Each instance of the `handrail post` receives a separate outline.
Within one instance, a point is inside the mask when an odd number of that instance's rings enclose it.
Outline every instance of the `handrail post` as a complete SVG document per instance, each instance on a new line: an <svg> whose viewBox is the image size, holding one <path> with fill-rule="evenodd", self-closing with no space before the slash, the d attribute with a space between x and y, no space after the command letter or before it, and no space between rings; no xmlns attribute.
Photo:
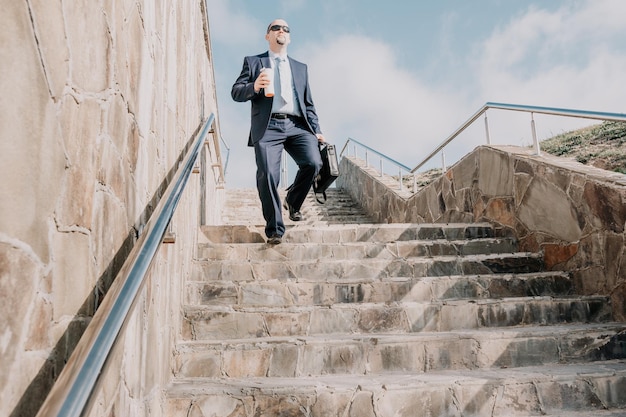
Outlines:
<svg viewBox="0 0 626 417"><path fill-rule="evenodd" d="M383 160L381 157L379 161L380 165L380 175L382 178L383 174Z"/></svg>
<svg viewBox="0 0 626 417"><path fill-rule="evenodd" d="M401 192L403 189L403 184L402 171L401 167L398 167L399 179L399 188Z"/></svg>
<svg viewBox="0 0 626 417"><path fill-rule="evenodd" d="M534 118L534 114L535 113L531 112L531 128L534 146L535 148L535 155L539 156L540 154L540 149L539 142L537 138L535 123Z"/></svg>
<svg viewBox="0 0 626 417"><path fill-rule="evenodd" d="M485 111L484 120L486 137L486 141L487 145L490 145L491 143L490 138L489 127L488 122L487 111Z"/></svg>
<svg viewBox="0 0 626 417"><path fill-rule="evenodd" d="M445 173L446 171L446 166L445 153L442 149L441 155L442 161L442 173Z"/></svg>

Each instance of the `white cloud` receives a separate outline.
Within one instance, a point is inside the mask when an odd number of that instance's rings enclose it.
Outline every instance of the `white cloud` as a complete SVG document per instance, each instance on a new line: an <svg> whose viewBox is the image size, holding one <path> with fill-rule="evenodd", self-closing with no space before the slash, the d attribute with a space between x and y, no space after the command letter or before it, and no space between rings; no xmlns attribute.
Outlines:
<svg viewBox="0 0 626 417"><path fill-rule="evenodd" d="M281 3L280 9L287 13L299 10L300 9L306 4L306 0L281 0L280 5Z"/></svg>
<svg viewBox="0 0 626 417"><path fill-rule="evenodd" d="M626 14L626 3L618 0L593 0L563 7L553 12L532 8L506 26L494 31L491 36L476 48L477 55L473 67L478 85L476 90L490 101L596 111L624 113L626 109L626 56L623 40L626 36L626 26L621 22ZM490 117L490 127L495 143L509 143L517 145L529 145L533 142L529 125L530 115L526 114L495 111ZM595 120L535 115L537 138L541 140L563 132L595 123Z"/></svg>
<svg viewBox="0 0 626 417"><path fill-rule="evenodd" d="M322 42L325 46L306 46L307 55L302 59L309 64L311 85L322 127L328 139L342 146L348 136L363 142L403 163L408 163L425 154L442 140L450 126L458 122L459 107L453 97L443 91L423 84L407 70L398 67L393 50L389 45L367 37L345 36L329 42Z"/></svg>
<svg viewBox="0 0 626 417"><path fill-rule="evenodd" d="M208 5L211 37L213 43L217 42L229 45L236 45L249 44L250 39L260 38L259 33L263 33L263 24L259 21L245 12L237 10L229 0L206 0Z"/></svg>
<svg viewBox="0 0 626 417"><path fill-rule="evenodd" d="M496 31L481 45L475 69L484 95L500 100L513 100L520 103L579 108L590 110L623 111L626 88L626 60L623 40L626 36L626 25L621 23L626 15L626 2L615 0L595 0L584 2L580 8L566 7L553 12L531 8L526 14L511 22L508 26Z"/></svg>

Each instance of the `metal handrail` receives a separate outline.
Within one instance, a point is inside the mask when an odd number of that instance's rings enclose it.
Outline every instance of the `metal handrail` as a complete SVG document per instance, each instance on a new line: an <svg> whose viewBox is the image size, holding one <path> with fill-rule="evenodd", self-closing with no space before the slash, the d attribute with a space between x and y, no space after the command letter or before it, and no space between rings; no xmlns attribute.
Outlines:
<svg viewBox="0 0 626 417"><path fill-rule="evenodd" d="M589 119L619 121L626 121L626 114L569 109L523 105L488 102L478 110L478 111L456 130L434 150L425 158L413 168L409 172L414 173L431 159L489 109L496 109L516 111L531 113L545 114ZM531 125L536 153L539 153L539 146L534 126L534 120L531 120ZM489 143L488 123L485 124L486 129L487 141Z"/></svg>
<svg viewBox="0 0 626 417"><path fill-rule="evenodd" d="M393 159L370 147L352 138L348 138L341 151L339 155L341 157L347 151L349 143L351 142L366 150L365 151L365 157L366 167L369 167L369 161L368 152L372 153L379 157L380 169L380 175L383 176L384 174L383 164L383 160L390 162L398 168L399 188L401 189L403 188L402 175L402 171L409 172L411 168ZM357 157L356 146L354 148L354 156Z"/></svg>
<svg viewBox="0 0 626 417"><path fill-rule="evenodd" d="M531 127L536 155L540 153L539 142L536 134L534 118L534 113L579 118L612 121L622 121L626 122L626 114L559 108L487 102L464 123L449 136L412 169L373 149L351 138L347 140L340 155L342 155L350 142L357 144L361 147L392 163L402 170L414 175L413 180L413 187L415 192L416 184L415 172L423 166L455 139L481 116L485 113L485 130L487 143L490 144L489 129L486 114L487 110L494 109L524 112L531 113ZM445 162L445 158L442 152L443 170L446 171ZM399 176L400 188L402 190L402 173L400 172ZM381 166L381 176L383 175Z"/></svg>
<svg viewBox="0 0 626 417"><path fill-rule="evenodd" d="M111 287L80 340L37 415L38 416L77 417L81 416L90 399L117 337L128 318L135 302L145 282L147 273L160 245L189 178L206 137L215 121L215 117L213 113L204 122L203 126L177 171L138 240L119 272Z"/></svg>
<svg viewBox="0 0 626 417"><path fill-rule="evenodd" d="M340 153L340 158L346 150L350 141L369 151L401 168L407 171L411 171L409 167L389 157L370 147L352 138L348 138L345 144Z"/></svg>

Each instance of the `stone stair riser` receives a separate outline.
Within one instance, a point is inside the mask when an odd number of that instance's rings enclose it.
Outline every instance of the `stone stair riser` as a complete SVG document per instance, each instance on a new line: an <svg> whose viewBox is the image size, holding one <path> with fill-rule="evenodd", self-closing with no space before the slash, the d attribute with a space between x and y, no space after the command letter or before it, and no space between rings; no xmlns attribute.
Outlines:
<svg viewBox="0 0 626 417"><path fill-rule="evenodd" d="M344 260L323 259L306 261L257 261L253 262L225 261L200 261L196 263L191 279L195 281L211 280L238 281L278 279L333 279L413 277L489 274L500 273L528 273L541 271L543 262L540 254L523 254L480 256L423 258L419 257L403 259L382 260L378 259Z"/></svg>
<svg viewBox="0 0 626 417"><path fill-rule="evenodd" d="M217 340L222 339L279 336L306 336L322 334L353 334L394 332L400 334L427 331L445 331L517 326L544 325L581 322L598 323L611 320L612 316L610 305L605 297L591 297L582 299L563 300L559 299L518 299L478 302L461 301L444 303L408 303L384 306L373 304L352 304L338 305L331 308L242 308L238 311L216 307L187 309L183 326L183 336L191 340Z"/></svg>
<svg viewBox="0 0 626 417"><path fill-rule="evenodd" d="M551 364L562 362L574 363L602 359L604 351L615 349L621 336L617 333L621 327L617 326L596 330L587 328L578 330L559 329L552 334L527 332L521 335L499 334L495 332L482 332L474 334L433 334L416 337L381 336L356 338L279 340L263 339L255 342L249 341L193 344L182 347L177 355L177 376L187 378L221 378L227 376L235 378L256 377L297 377L336 374L364 375L391 372L426 372L455 369L505 368ZM626 352L622 352L622 357L626 357Z"/></svg>
<svg viewBox="0 0 626 417"><path fill-rule="evenodd" d="M304 211L303 215L305 219L297 224L315 225L315 226L323 224L323 225L344 224L364 224L372 222L368 217L362 216L358 216L352 213L346 211L342 212L337 212L325 215L320 213L316 213L315 220L306 220L310 216L309 212Z"/></svg>
<svg viewBox="0 0 626 417"><path fill-rule="evenodd" d="M281 259L294 261L312 259L366 259L370 258L383 259L389 259L415 257L462 256L485 254L491 254L512 253L516 251L516 242L510 238L486 239L468 241L454 241L402 242L359 244L287 244L272 246L261 244L246 245L242 244L222 245L207 244L200 247L198 258L213 261L232 261L237 260L262 261Z"/></svg>
<svg viewBox="0 0 626 417"><path fill-rule="evenodd" d="M605 409L622 408L626 406L626 376L623 371L615 372L608 371L600 375L571 375L557 376L536 374L525 378L512 377L507 378L485 375L483 379L464 376L452 376L447 380L426 378L422 379L395 377L395 381L378 382L375 377L372 382L361 377L361 383L354 381L352 385L330 386L321 381L318 385L312 382L271 387L263 387L257 378L251 381L252 386L242 389L235 385L228 386L222 381L211 387L206 387L191 398L173 392L170 396L168 415L187 411L192 415L227 415L231 417L290 416L411 417L480 417L484 416L497 417L555 415L569 415L567 411L587 411L589 416L603 415ZM221 414L211 414L217 407L221 410Z"/></svg>
<svg viewBox="0 0 626 417"><path fill-rule="evenodd" d="M442 300L475 298L480 299L508 297L518 296L522 297L544 295L551 296L566 296L572 294L572 283L567 274L550 274L500 275L411 278L387 280L360 280L349 283L342 279L332 282L313 282L301 280L276 280L189 282L187 288L186 303L193 305L266 306L270 307L309 306L328 306L341 303L423 302Z"/></svg>
<svg viewBox="0 0 626 417"><path fill-rule="evenodd" d="M331 226L305 227L287 227L285 238L285 243L312 243L377 242L382 243L386 242L405 241L443 239L453 240L491 238L495 237L493 227L488 224L469 225L465 224L461 225L454 224L428 225L411 224L407 225L391 224L372 224L340 225ZM202 233L209 242L216 243L261 243L265 241L262 225L234 225L232 226L203 226Z"/></svg>

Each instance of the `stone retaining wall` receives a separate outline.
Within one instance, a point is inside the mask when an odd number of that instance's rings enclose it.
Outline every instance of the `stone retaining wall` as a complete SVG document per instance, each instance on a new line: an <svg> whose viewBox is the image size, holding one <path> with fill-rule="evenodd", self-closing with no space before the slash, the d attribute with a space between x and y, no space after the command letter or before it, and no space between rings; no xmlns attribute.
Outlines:
<svg viewBox="0 0 626 417"><path fill-rule="evenodd" d="M185 147L190 143L201 120L216 110L213 74L203 2L125 0L80 2L56 0L3 1L0 23L0 196L0 416L34 416L153 210ZM160 415L160 385L170 375L171 345L179 326L179 288L188 271L197 237L200 180L195 176L190 182L173 221L176 243L162 247L156 260L150 283L145 287L116 356L112 358L116 375L105 378L103 395L96 410L99 415ZM215 178L207 178L208 199L220 199ZM220 163L217 148L211 147L209 159Z"/></svg>
<svg viewBox="0 0 626 417"><path fill-rule="evenodd" d="M611 296L616 319L626 320L626 252L624 247L626 214L626 176L583 165L573 161L548 155L536 156L526 148L498 146L484 146L476 149L448 170L446 174L415 194L397 191L397 183L381 177L359 159L343 158L341 162L341 175L336 184L350 193L355 200L360 201L371 216L381 222L452 222L489 221L518 237L521 250L543 251L547 268L571 270L578 291L583 295L602 294Z"/></svg>

